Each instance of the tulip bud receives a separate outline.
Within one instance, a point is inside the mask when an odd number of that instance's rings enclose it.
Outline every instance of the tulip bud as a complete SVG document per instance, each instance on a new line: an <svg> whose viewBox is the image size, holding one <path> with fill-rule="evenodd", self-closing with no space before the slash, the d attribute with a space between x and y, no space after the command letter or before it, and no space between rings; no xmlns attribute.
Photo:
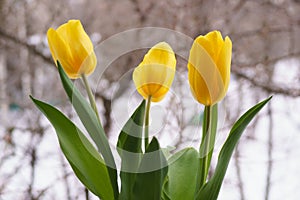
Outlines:
<svg viewBox="0 0 300 200"><path fill-rule="evenodd" d="M56 30L50 28L47 33L47 37L49 46L53 59L55 63L60 62L69 78L75 79L80 77L83 74L88 75L92 73L96 67L97 61L96 57L94 52L93 45L89 37L84 30L80 21L78 20L69 20L68 22L62 25Z"/></svg>
<svg viewBox="0 0 300 200"><path fill-rule="evenodd" d="M171 47L165 42L160 42L151 48L148 52L144 57L143 61L136 67L133 73L133 80L135 84L137 91L146 99L151 96L151 102L157 102L162 100L170 88L174 78L176 69L176 60L175 55Z"/></svg>
<svg viewBox="0 0 300 200"><path fill-rule="evenodd" d="M222 100L226 94L228 87L230 79L231 53L232 55L232 44L230 38L227 36L224 41L220 31L214 31L209 33L204 36L200 36L196 38L191 48L190 53L188 64L188 77L190 85L191 90L194 97L198 102L207 106L212 105Z"/></svg>

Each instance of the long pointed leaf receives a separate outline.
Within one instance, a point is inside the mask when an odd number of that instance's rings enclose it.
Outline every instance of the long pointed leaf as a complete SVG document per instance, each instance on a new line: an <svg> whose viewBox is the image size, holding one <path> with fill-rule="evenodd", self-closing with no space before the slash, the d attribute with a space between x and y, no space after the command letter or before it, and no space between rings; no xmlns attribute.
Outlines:
<svg viewBox="0 0 300 200"><path fill-rule="evenodd" d="M139 173L136 177L136 181L133 190L133 196L132 200L156 200L161 199L162 191L162 187L166 177L168 169L167 162L159 146L159 144L156 138L153 138L151 142L148 146L140 164Z"/></svg>
<svg viewBox="0 0 300 200"><path fill-rule="evenodd" d="M36 106L40 109L52 124L56 131L62 151L71 165L76 175L87 188L96 195L105 200L114 200L114 195L109 176L108 172L103 160L98 152L79 129L66 117L62 113L52 106L48 104L41 101L35 99L31 97Z"/></svg>
<svg viewBox="0 0 300 200"><path fill-rule="evenodd" d="M229 162L235 147L239 140L242 134L246 127L260 110L263 108L272 97L269 98L261 102L254 106L250 109L242 116L239 119L233 126L226 141L223 146L219 154L216 169L212 177L201 189L197 195L197 200L217 200L218 196L224 177L228 167Z"/></svg>
<svg viewBox="0 0 300 200"><path fill-rule="evenodd" d="M73 106L81 121L85 127L87 131L95 143L99 151L102 155L107 165L108 170L113 188L115 197L115 199L118 199L118 195L117 174L116 167L114 159L106 136L103 128L94 111L72 82L65 73L60 63L58 62L58 69L63 86Z"/></svg>
<svg viewBox="0 0 300 200"><path fill-rule="evenodd" d="M180 200L187 199L191 200L194 199L197 185L197 174L199 166L199 156L198 151L192 148L187 148L180 151L175 154L168 160L169 166L168 175L168 179L164 186L164 191L163 196L165 199Z"/></svg>
<svg viewBox="0 0 300 200"><path fill-rule="evenodd" d="M138 171L140 160L142 156L142 148L141 148L144 117L145 107L145 99L142 102L129 119L123 128L119 136L117 145L119 154L121 158L121 170L120 174L121 180L121 188L120 199L132 199L133 192L133 188L135 181L136 174Z"/></svg>

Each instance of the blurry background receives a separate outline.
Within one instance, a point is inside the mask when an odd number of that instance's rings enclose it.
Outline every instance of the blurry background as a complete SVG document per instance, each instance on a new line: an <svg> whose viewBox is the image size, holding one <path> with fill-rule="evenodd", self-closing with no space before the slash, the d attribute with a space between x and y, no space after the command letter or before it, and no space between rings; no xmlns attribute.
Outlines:
<svg viewBox="0 0 300 200"><path fill-rule="evenodd" d="M300 123L299 119L300 101L300 0L166 0L162 1L152 0L72 0L58 1L36 0L0 0L0 182L0 200L18 199L22 200L83 199L96 199L92 194L86 195L83 186L78 182L60 150L53 128L29 100L29 94L55 105L70 117L74 117L74 113L62 89L56 69L47 46L46 33L49 27L55 28L73 18L81 20L85 29L92 39L96 48L113 35L133 28L152 27L159 27L171 29L192 38L216 29L231 37L233 44L232 76L228 94L221 105L221 117L223 121L219 124L220 133L217 140L216 155L232 124L246 109L268 96L273 95L273 99L245 132L231 161L219 198L221 200L298 200L300 196L300 183L298 174L300 166ZM174 151L191 145L197 148L199 144L199 125L203 109L191 96L187 82L187 60L177 55L178 61L176 79L172 87L172 91L164 101L152 106L152 133L161 138L163 147L172 146ZM134 89L131 79L131 71L142 59L147 49L140 49L121 55L107 66L100 78L93 82L99 108L101 112L104 127L113 144L124 121L130 114L141 99ZM118 48L124 41L120 41L97 53L99 63L106 58L105 54ZM173 40L166 35L160 35L163 40ZM190 46L184 46L187 55ZM174 38L172 44L181 43ZM148 40L156 36L148 35ZM216 163L216 157L213 161L213 167Z"/></svg>

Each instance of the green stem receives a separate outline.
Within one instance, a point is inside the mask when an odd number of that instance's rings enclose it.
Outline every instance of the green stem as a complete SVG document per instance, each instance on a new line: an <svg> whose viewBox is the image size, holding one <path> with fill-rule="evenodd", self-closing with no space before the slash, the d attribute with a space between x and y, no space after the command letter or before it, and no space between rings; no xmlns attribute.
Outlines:
<svg viewBox="0 0 300 200"><path fill-rule="evenodd" d="M149 143L149 120L150 108L151 100L151 96L148 96L147 102L145 110L145 121L144 125L145 123L144 130L144 143L145 151Z"/></svg>
<svg viewBox="0 0 300 200"><path fill-rule="evenodd" d="M96 104L94 96L88 82L86 77L85 74L82 74L81 76L85 86L87 93L89 98L90 104L96 115L99 121L100 121L100 120Z"/></svg>
<svg viewBox="0 0 300 200"><path fill-rule="evenodd" d="M202 139L199 152L200 152L200 157L199 178L200 180L199 187L202 187L205 183L207 179L208 174L211 162L211 159L214 148L216 134L217 124L217 105L212 105L214 106L205 106L203 122L202 137Z"/></svg>

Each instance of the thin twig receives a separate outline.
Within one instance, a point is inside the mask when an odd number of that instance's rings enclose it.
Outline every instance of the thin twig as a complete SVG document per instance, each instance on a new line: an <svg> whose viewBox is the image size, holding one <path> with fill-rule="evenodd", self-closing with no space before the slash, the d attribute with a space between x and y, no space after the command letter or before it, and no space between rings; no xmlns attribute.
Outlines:
<svg viewBox="0 0 300 200"><path fill-rule="evenodd" d="M270 196L271 183L271 179L273 163L273 143L273 125L272 106L271 102L269 102L268 107L269 126L268 137L268 147L267 145L268 150L267 155L268 153L267 171L266 183L265 200L269 200Z"/></svg>

